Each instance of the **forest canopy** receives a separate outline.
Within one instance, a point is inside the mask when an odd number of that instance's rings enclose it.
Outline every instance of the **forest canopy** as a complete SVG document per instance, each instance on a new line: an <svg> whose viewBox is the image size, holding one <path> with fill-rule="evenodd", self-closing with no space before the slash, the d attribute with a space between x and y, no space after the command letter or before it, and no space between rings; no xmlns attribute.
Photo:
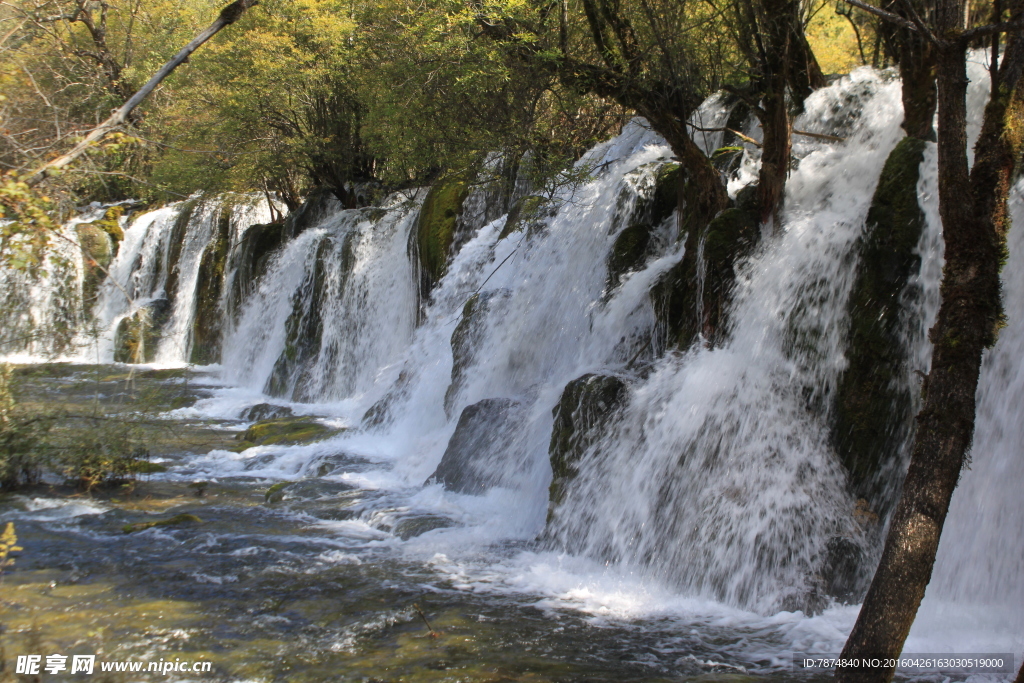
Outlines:
<svg viewBox="0 0 1024 683"><path fill-rule="evenodd" d="M479 167L491 152L518 157L530 149L541 167L558 168L619 127L634 111L620 101L565 78L565 62L588 67L605 64L610 44L596 44L588 14L593 2L571 2L433 0L419 4L395 0L369 3L328 0L264 0L172 74L134 114L129 128L108 138L60 181L64 201L175 200L199 190L266 190L294 207L311 186L326 185L342 195L355 183L372 181L391 187L426 183L441 175ZM172 54L215 16L220 4L204 0L169 3L157 0L15 0L0 4L0 164L6 173L23 174L61 151L130 96ZM628 21L634 44L614 58L629 62L624 73L639 84L684 81L690 99L699 99L725 84L742 84L752 71L742 52L742 36L729 25L734 4L644 0L614 4L617 22ZM825 73L844 71L863 62L891 62L875 38L875 20L825 2L799 9Z"/></svg>

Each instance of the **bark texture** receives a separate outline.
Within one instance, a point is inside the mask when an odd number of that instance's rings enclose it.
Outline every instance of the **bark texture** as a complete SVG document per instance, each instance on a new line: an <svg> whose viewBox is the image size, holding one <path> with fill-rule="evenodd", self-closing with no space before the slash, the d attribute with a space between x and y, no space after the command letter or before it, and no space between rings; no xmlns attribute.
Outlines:
<svg viewBox="0 0 1024 683"><path fill-rule="evenodd" d="M966 128L966 41L947 42L939 52L937 65L939 128L938 132L940 212L944 226L945 258L940 309L930 337L934 345L931 370L924 386L924 405L917 419L917 431L911 462L878 567L856 623L843 652L843 657L895 657L900 653L929 582L945 517L973 438L976 395L982 352L994 343L1002 315L999 272L1005 253L1005 236L1008 225L1007 200L1016 161L1024 148L1022 126L1024 111L1024 42L1018 34L1011 40L1000 68L1000 85L987 106L973 170L968 171ZM959 36L964 14L962 0L943 0L937 6L936 33L942 36ZM836 681L864 683L891 681L894 669L837 669ZM1014 15L1019 16L1023 3L1016 1Z"/></svg>

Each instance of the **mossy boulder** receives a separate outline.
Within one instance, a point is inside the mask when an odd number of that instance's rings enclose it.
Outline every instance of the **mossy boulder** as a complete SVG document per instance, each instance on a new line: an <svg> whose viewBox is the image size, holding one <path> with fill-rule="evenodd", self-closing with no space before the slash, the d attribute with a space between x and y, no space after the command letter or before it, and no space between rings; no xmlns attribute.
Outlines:
<svg viewBox="0 0 1024 683"><path fill-rule="evenodd" d="M702 322L703 334L712 343L717 343L723 338L728 322L726 316L736 279L736 262L749 254L757 243L759 234L759 223L755 216L740 208L729 208L719 213L707 227L704 238L703 253L705 272L702 301L703 318Z"/></svg>
<svg viewBox="0 0 1024 683"><path fill-rule="evenodd" d="M283 418L259 421L237 435L235 439L241 442L235 450L244 450L250 447L262 445L291 445L315 442L336 434L342 430L330 428L316 421L315 417L299 417Z"/></svg>
<svg viewBox="0 0 1024 683"><path fill-rule="evenodd" d="M835 402L832 435L833 444L850 477L854 495L865 500L884 517L894 503L895 486L885 478L896 473L895 463L912 426L912 396L908 385L908 350L904 348L905 326L901 304L903 294L911 277L920 270L920 258L915 251L926 221L916 196L919 171L926 143L916 138L906 137L896 146L886 161L867 216L865 232L858 246L859 260L856 279L847 306L850 324L846 357L849 364L839 377Z"/></svg>
<svg viewBox="0 0 1024 683"><path fill-rule="evenodd" d="M622 379L608 375L586 374L568 383L562 393L560 400L553 410L553 422L551 439L549 445L549 455L552 471L552 479L549 489L549 517L563 500L567 485L577 476L580 464L587 450L596 440L613 412L622 406L628 395L628 387Z"/></svg>
<svg viewBox="0 0 1024 683"><path fill-rule="evenodd" d="M650 255L654 226L650 223L633 223L622 230L616 238L607 260L607 267L608 273L607 284L608 291L619 285L624 275L641 267Z"/></svg>
<svg viewBox="0 0 1024 683"><path fill-rule="evenodd" d="M676 163L660 164L656 172L653 192L636 200L629 215L619 218L627 225L617 235L606 262L608 275L606 288L609 292L620 284L624 275L643 266L644 262L655 253L658 243L654 236L656 232L678 207L682 173L680 165ZM624 196L619 203L626 202Z"/></svg>
<svg viewBox="0 0 1024 683"><path fill-rule="evenodd" d="M200 518L192 514L182 513L167 519L146 522L142 522L127 524L121 528L125 534L157 527L172 526L179 526L189 524L198 524L203 522Z"/></svg>
<svg viewBox="0 0 1024 683"><path fill-rule="evenodd" d="M509 210L505 223L499 235L499 239L503 239L514 232L526 231L530 232L539 229L545 219L552 215L551 202L545 197L538 195L526 195L517 200Z"/></svg>
<svg viewBox="0 0 1024 683"><path fill-rule="evenodd" d="M441 461L433 474L427 480L427 484L439 483L449 490L461 493L480 495L490 488L501 484L504 472L515 465L509 461L513 456L513 445L521 423L521 404L513 399L490 398L466 407L461 414L455 431L450 439Z"/></svg>
<svg viewBox="0 0 1024 683"><path fill-rule="evenodd" d="M204 250L201 258L196 287L196 301L192 329L192 345L190 361L195 364L203 365L220 362L223 313L221 309L223 284L230 237L231 206L223 206L218 217L217 226L214 234Z"/></svg>
<svg viewBox="0 0 1024 683"><path fill-rule="evenodd" d="M465 177L457 176L440 181L430 188L421 208L416 228L413 234L415 250L419 262L421 295L425 298L445 273L463 204L469 193L470 186Z"/></svg>
<svg viewBox="0 0 1024 683"><path fill-rule="evenodd" d="M667 272L652 289L655 312L667 346L685 349L703 334L708 343L718 343L723 337L729 323L726 316L735 282L735 265L738 260L748 255L757 243L759 234L759 224L752 214L740 208L733 207L720 212L701 232L692 251L688 249L682 260ZM700 280L700 258L703 258L704 281Z"/></svg>
<svg viewBox="0 0 1024 683"><path fill-rule="evenodd" d="M281 406L268 403L261 403L249 407L243 410L239 419L246 421L261 421L266 420L288 418L293 416L292 410L285 406Z"/></svg>
<svg viewBox="0 0 1024 683"><path fill-rule="evenodd" d="M285 493L285 489L294 482L287 481L285 482L279 482L274 484L267 489L265 493L265 503L275 503L280 502L283 500Z"/></svg>
<svg viewBox="0 0 1024 683"><path fill-rule="evenodd" d="M168 469L165 465L144 460L139 460L134 463L131 468L134 473L139 474L150 474L166 472Z"/></svg>
<svg viewBox="0 0 1024 683"><path fill-rule="evenodd" d="M130 363L151 362L155 359L157 348L163 327L172 312L169 300L159 298L120 320L115 331L114 358L116 362Z"/></svg>
<svg viewBox="0 0 1024 683"><path fill-rule="evenodd" d="M497 291L476 293L468 299L463 308L462 316L450 340L453 358L451 381L446 392L444 404L446 415L450 418L460 391L463 387L467 371L474 362L476 354L483 339L487 314L493 304L495 297L505 293Z"/></svg>
<svg viewBox="0 0 1024 683"><path fill-rule="evenodd" d="M78 237L78 241L84 257L84 269L82 287L82 295L83 309L90 315L97 298L99 287L106 275L106 270L109 266L114 256L114 243L109 234L92 223L86 223L75 226Z"/></svg>
<svg viewBox="0 0 1024 683"><path fill-rule="evenodd" d="M668 218L680 206L680 192L683 185L684 174L681 164L672 162L661 165L655 176L655 188L651 200L649 211L648 222L658 225Z"/></svg>

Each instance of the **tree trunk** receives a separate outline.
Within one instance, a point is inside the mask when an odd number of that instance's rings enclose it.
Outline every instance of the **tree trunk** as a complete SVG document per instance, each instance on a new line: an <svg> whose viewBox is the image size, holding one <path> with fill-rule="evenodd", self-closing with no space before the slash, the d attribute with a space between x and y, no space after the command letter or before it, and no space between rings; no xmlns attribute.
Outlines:
<svg viewBox="0 0 1024 683"><path fill-rule="evenodd" d="M973 171L968 174L966 128L966 46L962 41L940 50L937 65L939 123L939 200L946 247L939 316L929 335L934 345L931 370L923 387L924 396L911 461L879 565L843 654L844 658L874 657L891 658L900 654L928 584L949 504L973 437L975 402L982 352L993 344L1001 315L999 268L1005 249L1005 235L1008 224L1007 199L1015 163L1024 147L1019 121L1024 113L1024 40L1015 35L1000 71L1001 87L988 104ZM962 0L943 0L939 6L938 35L948 35L962 26ZM841 669L836 672L836 681L863 683L891 681L895 669Z"/></svg>
<svg viewBox="0 0 1024 683"><path fill-rule="evenodd" d="M801 46L794 45L797 36L802 34L797 3L790 0L763 0L760 10L764 45L761 68L764 87L761 121L763 132L763 145L758 187L761 209L760 221L777 230L783 202L792 146L791 123L786 101L786 92L794 55Z"/></svg>

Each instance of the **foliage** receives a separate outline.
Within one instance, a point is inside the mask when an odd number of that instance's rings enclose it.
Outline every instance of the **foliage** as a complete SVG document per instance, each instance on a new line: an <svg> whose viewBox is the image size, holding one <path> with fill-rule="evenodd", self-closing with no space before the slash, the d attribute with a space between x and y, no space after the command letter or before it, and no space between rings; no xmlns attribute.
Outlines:
<svg viewBox="0 0 1024 683"><path fill-rule="evenodd" d="M0 536L0 576L5 569L15 564L15 560L8 556L14 552L19 552L24 549L17 545L17 538L14 523L8 522L3 533Z"/></svg>

